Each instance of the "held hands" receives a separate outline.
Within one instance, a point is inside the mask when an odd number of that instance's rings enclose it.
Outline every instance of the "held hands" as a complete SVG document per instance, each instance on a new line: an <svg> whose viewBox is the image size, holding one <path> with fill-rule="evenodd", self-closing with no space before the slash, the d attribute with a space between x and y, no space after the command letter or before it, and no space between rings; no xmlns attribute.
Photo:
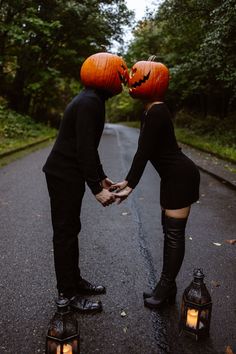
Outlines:
<svg viewBox="0 0 236 354"><path fill-rule="evenodd" d="M121 182L115 183L114 183L108 178L106 178L100 182L103 188L103 190L95 196L98 202L99 202L105 207L109 205L110 205L116 201L118 205L119 204L126 199L131 192L132 192L132 188L128 187L128 182L125 180Z"/></svg>
<svg viewBox="0 0 236 354"><path fill-rule="evenodd" d="M124 181L116 183L113 183L109 189L111 191L115 191L116 193L121 191L122 190L128 185L128 181L124 180Z"/></svg>
<svg viewBox="0 0 236 354"><path fill-rule="evenodd" d="M101 181L101 184L102 188L107 189L105 190L109 190L112 185L114 185L114 182L113 182L108 178L107 177Z"/></svg>
<svg viewBox="0 0 236 354"><path fill-rule="evenodd" d="M132 191L132 188L127 186L128 187L126 187L119 192L115 194L115 198L117 199L117 204L119 204L125 200L129 195Z"/></svg>
<svg viewBox="0 0 236 354"><path fill-rule="evenodd" d="M114 197L113 193L110 192L109 189L112 185L113 184L114 184L110 179L106 177L106 178L101 181L101 185L103 189L102 191L95 196L98 202L99 202L105 207L111 204L115 201L115 197Z"/></svg>
<svg viewBox="0 0 236 354"><path fill-rule="evenodd" d="M132 191L132 188L128 186L128 181L124 180L125 181L119 182L117 183L112 185L109 190L111 191L115 191L115 197L117 201L117 204L119 204L125 200L129 195Z"/></svg>
<svg viewBox="0 0 236 354"><path fill-rule="evenodd" d="M105 207L115 202L115 195L108 190L104 188L103 188L101 192L95 195L96 198L98 202L99 202Z"/></svg>

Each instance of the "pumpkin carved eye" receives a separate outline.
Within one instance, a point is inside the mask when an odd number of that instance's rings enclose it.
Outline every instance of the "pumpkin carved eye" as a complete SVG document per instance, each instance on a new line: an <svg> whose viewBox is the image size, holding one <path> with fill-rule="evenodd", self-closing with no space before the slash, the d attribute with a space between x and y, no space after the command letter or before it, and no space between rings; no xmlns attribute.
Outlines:
<svg viewBox="0 0 236 354"><path fill-rule="evenodd" d="M137 70L136 68L132 68L130 72L129 77L132 78Z"/></svg>
<svg viewBox="0 0 236 354"><path fill-rule="evenodd" d="M129 79L128 75L128 71L127 66L126 68L124 64L121 65L122 70L121 71L123 72L118 71L118 73L121 83L123 83L125 86L128 82L128 78Z"/></svg>
<svg viewBox="0 0 236 354"><path fill-rule="evenodd" d="M128 69L124 60L120 57L114 54L108 53L96 53L86 59L81 68L80 77L81 75L81 80L85 87L90 87L105 90L109 92L113 95L119 94L122 90L122 83L124 84L128 82Z"/></svg>

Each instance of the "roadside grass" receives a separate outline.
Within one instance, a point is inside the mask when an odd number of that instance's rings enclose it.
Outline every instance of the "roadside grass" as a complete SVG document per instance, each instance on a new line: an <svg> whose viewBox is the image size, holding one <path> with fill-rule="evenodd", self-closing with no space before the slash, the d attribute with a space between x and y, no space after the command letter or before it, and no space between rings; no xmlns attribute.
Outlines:
<svg viewBox="0 0 236 354"><path fill-rule="evenodd" d="M50 127L40 123L37 123L28 116L24 116L17 113L11 110L7 109L2 105L0 105L0 156L12 151L24 148L35 143L39 143L56 136L56 130Z"/></svg>
<svg viewBox="0 0 236 354"><path fill-rule="evenodd" d="M235 117L231 117L223 119L215 117L208 117L205 119L190 115L184 112L179 112L174 121L177 140L182 143L186 144L203 151L211 153L218 157L234 163L236 163L236 130ZM121 124L134 128L140 128L140 122L118 122Z"/></svg>
<svg viewBox="0 0 236 354"><path fill-rule="evenodd" d="M211 153L220 158L227 160L231 162L236 163L236 145L235 147L224 144L224 139L222 136L222 141L219 136L214 138L214 136L204 135L199 135L185 128L176 127L175 129L177 140L183 143L203 151Z"/></svg>
<svg viewBox="0 0 236 354"><path fill-rule="evenodd" d="M24 150L23 148L22 150L13 152L8 155L1 157L1 154L0 157L0 167L2 167L29 154L38 150L41 149L45 148L50 145L53 141L53 139L49 139L49 140L36 144L38 145L30 146L24 146Z"/></svg>

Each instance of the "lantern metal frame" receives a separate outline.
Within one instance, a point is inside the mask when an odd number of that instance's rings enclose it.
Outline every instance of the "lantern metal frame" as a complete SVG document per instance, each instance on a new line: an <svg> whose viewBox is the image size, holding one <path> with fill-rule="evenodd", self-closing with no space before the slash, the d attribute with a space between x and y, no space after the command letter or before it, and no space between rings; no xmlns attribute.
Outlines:
<svg viewBox="0 0 236 354"><path fill-rule="evenodd" d="M196 340L209 336L211 318L212 306L211 296L210 295L203 280L204 276L202 269L199 268L194 270L194 280L190 284L185 290L183 295L181 309L181 317L179 326L180 328L180 336L183 332L194 336ZM197 317L194 321L194 325L191 326L187 321L191 319L187 316L191 314L187 312L191 310L197 311Z"/></svg>
<svg viewBox="0 0 236 354"><path fill-rule="evenodd" d="M69 308L69 300L61 296L56 300L57 310L52 319L50 320L49 327L46 338L46 345L45 354L65 354L63 347L69 344L70 348L69 354L80 354L80 335L78 329L78 322L74 315Z"/></svg>

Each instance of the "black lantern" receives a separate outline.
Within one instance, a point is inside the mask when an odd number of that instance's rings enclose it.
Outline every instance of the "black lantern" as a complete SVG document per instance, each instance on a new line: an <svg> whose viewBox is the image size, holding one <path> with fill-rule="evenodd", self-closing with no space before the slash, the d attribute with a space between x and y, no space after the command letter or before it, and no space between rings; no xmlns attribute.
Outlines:
<svg viewBox="0 0 236 354"><path fill-rule="evenodd" d="M50 322L48 331L46 339L46 354L79 354L80 352L79 338L78 327L78 323L73 313L69 312L69 300L60 296L56 302L57 310Z"/></svg>
<svg viewBox="0 0 236 354"><path fill-rule="evenodd" d="M211 315L212 305L211 298L209 293L204 282L203 283L204 275L202 269L194 269L194 279L191 283L185 290L183 295L181 312L180 329L181 333L186 332L195 336L196 340L200 338L208 336L209 334Z"/></svg>

